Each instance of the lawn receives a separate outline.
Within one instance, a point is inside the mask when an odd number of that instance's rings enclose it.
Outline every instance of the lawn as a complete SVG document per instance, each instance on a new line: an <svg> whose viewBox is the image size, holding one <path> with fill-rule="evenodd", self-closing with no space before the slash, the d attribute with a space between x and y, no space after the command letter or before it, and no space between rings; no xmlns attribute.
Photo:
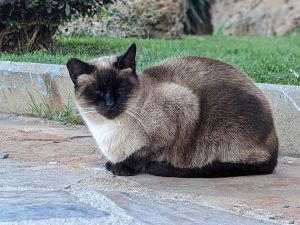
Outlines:
<svg viewBox="0 0 300 225"><path fill-rule="evenodd" d="M135 41L138 47L137 55L138 71L152 64L168 57L184 55L193 55L210 57L224 61L232 64L246 73L256 82L265 83L272 83L300 85L300 36L276 37L235 37L213 36L186 36L179 40L145 39L123 38L97 37L56 37L53 45L47 53L40 51L32 53L25 52L18 54L12 54L0 53L0 60L22 61L33 62L50 63L65 64L69 58L76 57L85 60L104 55L119 54L125 51L128 46Z"/></svg>

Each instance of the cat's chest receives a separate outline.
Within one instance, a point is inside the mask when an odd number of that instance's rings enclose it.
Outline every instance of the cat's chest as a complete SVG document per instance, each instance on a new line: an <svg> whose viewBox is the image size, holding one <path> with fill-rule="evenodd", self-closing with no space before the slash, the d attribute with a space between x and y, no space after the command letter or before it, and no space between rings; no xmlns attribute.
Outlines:
<svg viewBox="0 0 300 225"><path fill-rule="evenodd" d="M113 162L119 162L124 160L130 155L144 146L146 141L142 134L137 130L130 126L125 126L119 123L117 123L111 120L107 120L100 123L96 123L86 120L88 126L95 140L102 153L106 156L107 159Z"/></svg>

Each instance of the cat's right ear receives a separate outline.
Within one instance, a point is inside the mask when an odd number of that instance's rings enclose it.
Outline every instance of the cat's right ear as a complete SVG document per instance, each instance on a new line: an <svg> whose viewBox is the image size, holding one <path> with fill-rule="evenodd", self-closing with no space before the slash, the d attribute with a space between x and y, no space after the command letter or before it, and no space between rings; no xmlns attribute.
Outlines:
<svg viewBox="0 0 300 225"><path fill-rule="evenodd" d="M70 77L74 84L76 85L78 76L79 76L83 74L89 74L93 72L94 68L95 67L91 65L80 60L75 58L71 58L67 63L66 65L69 72Z"/></svg>
<svg viewBox="0 0 300 225"><path fill-rule="evenodd" d="M135 43L133 43L126 52L126 53L122 55L117 58L117 68L120 70L126 69L130 67L135 74L136 68L136 59L135 61L136 53L136 47Z"/></svg>

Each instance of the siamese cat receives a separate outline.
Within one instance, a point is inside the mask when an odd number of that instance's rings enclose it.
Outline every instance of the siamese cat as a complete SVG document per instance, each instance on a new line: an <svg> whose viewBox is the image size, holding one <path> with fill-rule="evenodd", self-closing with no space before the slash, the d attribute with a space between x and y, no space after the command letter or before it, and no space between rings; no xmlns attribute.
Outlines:
<svg viewBox="0 0 300 225"><path fill-rule="evenodd" d="M275 129L270 106L260 90L242 73L229 64L209 58L199 57L180 57L168 59L139 73L136 70L136 45L132 44L126 53L120 56L104 57L87 62L76 59L70 59L67 64L70 76L74 84L76 103L82 116L90 130L100 149L107 159L106 169L116 175L129 176L142 172L160 176L185 177L223 177L262 174L272 173L277 163L278 147L278 140Z"/></svg>

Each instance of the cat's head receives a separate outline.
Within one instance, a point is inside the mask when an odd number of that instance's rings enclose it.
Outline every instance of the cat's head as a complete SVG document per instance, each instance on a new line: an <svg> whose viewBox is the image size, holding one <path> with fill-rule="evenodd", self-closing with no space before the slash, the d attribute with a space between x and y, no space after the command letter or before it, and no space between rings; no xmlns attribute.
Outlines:
<svg viewBox="0 0 300 225"><path fill-rule="evenodd" d="M138 84L138 78L136 72L136 65L135 61L136 49L136 45L132 44L125 54L120 56L104 57L88 62L84 62L78 59L73 58L68 61L67 66L70 77L74 84L76 101L83 112L97 112L109 119L113 119L122 113L122 112L126 107L126 103Z"/></svg>

